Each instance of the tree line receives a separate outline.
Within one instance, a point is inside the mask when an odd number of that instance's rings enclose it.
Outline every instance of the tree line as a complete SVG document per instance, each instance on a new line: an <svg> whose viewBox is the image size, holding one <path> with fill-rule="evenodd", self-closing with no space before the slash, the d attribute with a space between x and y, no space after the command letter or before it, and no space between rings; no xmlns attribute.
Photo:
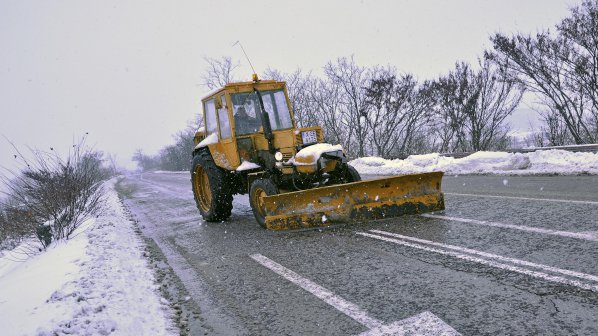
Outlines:
<svg viewBox="0 0 598 336"><path fill-rule="evenodd" d="M536 146L598 143L598 0L587 0L570 10L570 15L558 24L554 33L548 30L534 34L516 34L509 36L499 33L491 35L492 48L485 51L475 64L459 62L445 74L431 80L419 80L411 73L399 71L393 66L360 66L353 57L341 57L324 65L321 77L299 69L289 73L269 68L259 77L286 81L296 120L300 127L322 125L326 142L342 144L352 158L372 155L390 158L433 152L462 152L488 150L502 150L510 146L509 125L504 121L520 104L525 91L536 97L535 108L543 123L540 130L533 140ZM144 169L184 170L189 168L194 128L188 128L175 135L175 144L164 147L157 156L147 156L138 150L133 159ZM208 67L202 78L205 88L211 90L237 80L235 71L240 64L229 57L205 58Z"/></svg>

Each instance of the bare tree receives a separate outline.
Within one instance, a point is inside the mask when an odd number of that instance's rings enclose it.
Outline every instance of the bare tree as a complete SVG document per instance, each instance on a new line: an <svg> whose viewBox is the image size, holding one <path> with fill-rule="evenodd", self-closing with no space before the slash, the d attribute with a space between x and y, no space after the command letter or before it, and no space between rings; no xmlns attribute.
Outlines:
<svg viewBox="0 0 598 336"><path fill-rule="evenodd" d="M565 19L557 28L558 33L555 37L548 31L539 33L535 36L525 35L516 35L509 38L501 34L494 35L491 39L494 45L494 52L487 54L496 62L520 78L529 90L538 94L541 98L541 103L551 110L550 115L559 116L566 127L575 143L580 144L591 142L598 142L598 83L598 1L584 1L581 5L573 9L570 17Z"/></svg>
<svg viewBox="0 0 598 336"><path fill-rule="evenodd" d="M549 109L545 111L539 111L541 118L544 122L544 125L540 127L540 131L535 140L535 145L540 147L545 146L563 146L571 143L572 139L562 118L553 110Z"/></svg>
<svg viewBox="0 0 598 336"><path fill-rule="evenodd" d="M436 112L435 127L436 134L440 139L440 151L444 152L467 151L467 135L465 127L467 116L467 110L472 109L477 99L476 87L470 83L473 75L468 64L462 63L457 63L454 70L450 72L445 76L439 78L432 86L436 96L436 103L435 108Z"/></svg>
<svg viewBox="0 0 598 336"><path fill-rule="evenodd" d="M224 86L229 83L234 82L235 80L234 70L239 66L239 62L233 63L231 57L222 57L218 59L209 57L204 57L204 59L207 63L208 67L206 71L202 76L202 84L210 90L214 90Z"/></svg>
<svg viewBox="0 0 598 336"><path fill-rule="evenodd" d="M196 130L195 126L188 125L185 129L178 132L174 136L174 143L166 146L161 149L158 156L159 158L159 168L163 170L176 171L185 171L190 169L192 157L191 156L194 146L194 138Z"/></svg>
<svg viewBox="0 0 598 336"><path fill-rule="evenodd" d="M584 111L588 111L587 121L589 132L594 134L589 135L589 140L593 142L598 142L598 1L584 0L580 6L572 8L570 17L564 19L557 28L563 38L574 45L573 51L570 58L564 60L568 68L568 72L574 75L571 79L573 83L572 88L580 91L580 99L578 103Z"/></svg>
<svg viewBox="0 0 598 336"><path fill-rule="evenodd" d="M370 139L377 155L384 157L397 156L402 156L413 150L414 138L416 133L423 128L428 120L427 115L430 109L431 101L420 87L417 82L411 75L407 74L397 78L396 70L390 68L380 69L374 70L374 76L366 90L367 103L370 107L367 122L371 131Z"/></svg>
<svg viewBox="0 0 598 336"><path fill-rule="evenodd" d="M352 130L348 128L347 120L344 120L340 112L342 101L342 97L341 88L330 81L326 79L318 79L309 83L308 88L312 109L317 113L317 123L322 126L324 134L325 141L337 144L341 144L352 156L353 153L351 145L353 138L353 134Z"/></svg>
<svg viewBox="0 0 598 336"><path fill-rule="evenodd" d="M304 74L302 70L298 69L291 73L281 73L280 71L269 68L264 72L264 78L286 82L289 96L295 117L299 127L304 127L313 126L318 124L317 116L313 107L313 103L310 98L310 86L314 79L310 73Z"/></svg>
<svg viewBox="0 0 598 336"><path fill-rule="evenodd" d="M369 107L366 101L365 89L368 82L368 76L367 69L357 65L352 56L350 59L344 58L337 59L336 63L330 62L324 66L324 71L329 81L341 88L342 98L340 107L341 119L347 124L350 133L354 134L357 149L356 154L361 157L366 155L366 149L369 127L365 121L367 117ZM352 148L349 148L350 152Z"/></svg>
<svg viewBox="0 0 598 336"><path fill-rule="evenodd" d="M516 109L520 102L524 92L524 87L522 83L512 76L504 69L497 67L486 58L480 62L480 70L474 76L473 84L480 90L476 92L477 100L474 108L468 109L466 111L468 126L466 127L470 136L471 149L475 151L494 149L501 149L506 142L506 136L507 130L504 124L505 119Z"/></svg>
<svg viewBox="0 0 598 336"><path fill-rule="evenodd" d="M158 169L159 165L159 159L149 155L145 154L142 149L136 149L132 157L132 159L142 171L148 171Z"/></svg>
<svg viewBox="0 0 598 336"><path fill-rule="evenodd" d="M447 75L439 79L433 86L437 96L436 105L437 114L435 128L440 139L440 151L474 151L494 149L501 149L506 146L507 142L506 134L508 130L504 120L517 108L524 91L523 85L502 68L495 65L486 58L479 63L480 69L474 72L469 65L464 63L457 63L454 70Z"/></svg>

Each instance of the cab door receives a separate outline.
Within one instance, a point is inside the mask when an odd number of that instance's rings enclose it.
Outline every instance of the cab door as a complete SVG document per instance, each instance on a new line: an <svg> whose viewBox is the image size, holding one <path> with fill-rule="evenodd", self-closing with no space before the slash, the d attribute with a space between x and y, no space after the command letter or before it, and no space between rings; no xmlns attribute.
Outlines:
<svg viewBox="0 0 598 336"><path fill-rule="evenodd" d="M218 154L212 153L212 157L217 165L229 170L235 170L240 164L239 156L237 150L237 145L232 133L230 108L231 104L226 94L223 94L215 97L215 102L220 141L218 142L216 152L220 153Z"/></svg>

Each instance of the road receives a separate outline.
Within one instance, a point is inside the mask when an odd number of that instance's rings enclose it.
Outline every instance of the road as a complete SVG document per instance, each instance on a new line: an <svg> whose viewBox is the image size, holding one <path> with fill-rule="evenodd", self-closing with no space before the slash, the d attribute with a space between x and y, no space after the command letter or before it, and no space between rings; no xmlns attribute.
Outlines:
<svg viewBox="0 0 598 336"><path fill-rule="evenodd" d="M128 188L125 203L139 224L142 234L155 242L178 277L196 310L186 325L192 334L247 335L346 335L409 332L425 334L502 335L555 334L564 335L598 335L598 176L445 176L442 183L446 198L446 210L429 216L413 216L342 226L331 229L280 233L263 230L254 221L246 196L235 196L233 214L229 221L218 223L202 222L193 200L188 173L145 173L127 178L120 183Z"/></svg>

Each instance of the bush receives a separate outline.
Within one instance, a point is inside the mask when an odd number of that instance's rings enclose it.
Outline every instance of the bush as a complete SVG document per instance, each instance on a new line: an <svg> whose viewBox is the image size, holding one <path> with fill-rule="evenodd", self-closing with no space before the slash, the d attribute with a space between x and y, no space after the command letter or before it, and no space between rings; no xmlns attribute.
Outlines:
<svg viewBox="0 0 598 336"><path fill-rule="evenodd" d="M102 154L85 146L83 140L79 144L75 144L64 159L53 150L49 153L38 150L31 150L32 159L26 159L17 151L23 168L10 179L5 176L1 177L6 186L7 198L3 207L3 217L0 223L0 238L21 239L28 236L35 236L45 249L53 240L68 239L79 226L87 219L97 215L101 212L103 201L102 181L109 177L102 165Z"/></svg>

